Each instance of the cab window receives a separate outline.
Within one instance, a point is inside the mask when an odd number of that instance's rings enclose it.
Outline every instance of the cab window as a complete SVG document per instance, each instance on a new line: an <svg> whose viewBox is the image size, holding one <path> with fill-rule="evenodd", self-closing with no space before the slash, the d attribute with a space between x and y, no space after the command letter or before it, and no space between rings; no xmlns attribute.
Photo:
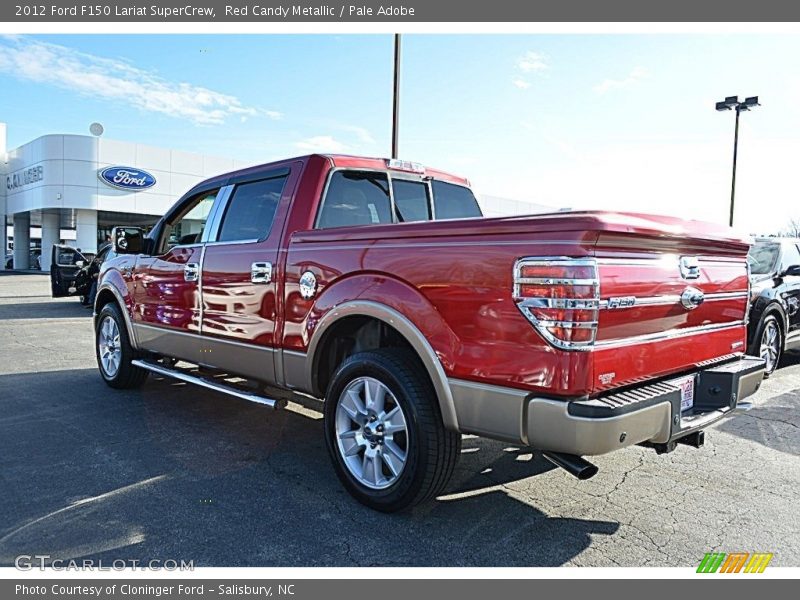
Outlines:
<svg viewBox="0 0 800 600"><path fill-rule="evenodd" d="M159 251L164 253L176 246L199 244L210 212L219 190L215 190L201 193L183 205L182 209L166 224L162 235Z"/></svg>
<svg viewBox="0 0 800 600"><path fill-rule="evenodd" d="M431 219L430 203L428 193L428 188L427 183L393 178L392 184L395 206L396 217L398 222L421 221L426 221Z"/></svg>
<svg viewBox="0 0 800 600"><path fill-rule="evenodd" d="M349 226L392 223L392 219L388 177L384 173L360 171L337 171L332 175L316 226L321 229Z"/></svg>
<svg viewBox="0 0 800 600"><path fill-rule="evenodd" d="M270 232L288 174L285 170L280 175L252 182L243 183L236 186L226 208L222 221L217 241L226 242L248 240L258 240L266 237Z"/></svg>
<svg viewBox="0 0 800 600"><path fill-rule="evenodd" d="M435 217L437 220L442 219L457 219L464 218L481 217L482 213L472 190L466 187L437 180L434 180L432 185L434 197Z"/></svg>
<svg viewBox="0 0 800 600"><path fill-rule="evenodd" d="M793 243L787 243L785 251L782 260L782 271L794 266L800 265L800 252L797 245Z"/></svg>

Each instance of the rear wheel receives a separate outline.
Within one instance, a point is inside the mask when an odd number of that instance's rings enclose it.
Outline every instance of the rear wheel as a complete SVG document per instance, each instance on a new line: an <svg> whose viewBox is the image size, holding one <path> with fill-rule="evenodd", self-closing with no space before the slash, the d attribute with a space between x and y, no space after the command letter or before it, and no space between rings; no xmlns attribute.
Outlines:
<svg viewBox="0 0 800 600"><path fill-rule="evenodd" d="M125 324L119 308L112 302L104 306L97 317L96 336L96 355L100 373L104 380L109 386L119 389L135 388L141 386L147 378L148 372L133 365L132 361L136 358L136 353L130 342Z"/></svg>
<svg viewBox="0 0 800 600"><path fill-rule="evenodd" d="M750 350L751 355L758 356L765 360L765 377L767 377L775 371L778 365L782 354L783 346L783 334L777 319L774 315L768 314L761 320Z"/></svg>
<svg viewBox="0 0 800 600"><path fill-rule="evenodd" d="M452 475L460 450L460 434L444 429L433 387L414 354L401 349L382 349L356 354L344 361L333 377L327 392L324 412L326 443L338 476L348 491L363 504L380 511L392 512L412 507L440 493Z"/></svg>

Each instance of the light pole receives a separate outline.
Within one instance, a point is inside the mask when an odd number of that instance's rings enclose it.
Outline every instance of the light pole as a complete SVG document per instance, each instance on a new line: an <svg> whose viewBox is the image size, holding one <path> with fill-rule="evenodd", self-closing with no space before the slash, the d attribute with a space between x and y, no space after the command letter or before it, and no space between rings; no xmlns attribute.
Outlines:
<svg viewBox="0 0 800 600"><path fill-rule="evenodd" d="M760 106L757 96L753 97L748 97L744 101L740 102L737 95L730 97L726 97L724 101L716 102L716 111L722 111L735 110L736 115L735 120L735 125L734 144L732 174L729 226L733 227L734 215L735 189L738 146L739 118L741 112L748 111L757 106Z"/></svg>
<svg viewBox="0 0 800 600"><path fill-rule="evenodd" d="M399 33L394 35L394 68L393 91L392 139L391 146L391 158L395 159L398 158L399 113L400 74L401 48L401 36Z"/></svg>

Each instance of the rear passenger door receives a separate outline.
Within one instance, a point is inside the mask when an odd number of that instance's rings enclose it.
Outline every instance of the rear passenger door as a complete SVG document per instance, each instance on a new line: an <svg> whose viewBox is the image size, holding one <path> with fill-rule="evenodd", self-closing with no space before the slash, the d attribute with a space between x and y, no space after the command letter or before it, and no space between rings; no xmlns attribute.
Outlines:
<svg viewBox="0 0 800 600"><path fill-rule="evenodd" d="M275 333L280 313L278 298L282 290L279 260L280 240L292 193L300 170L284 167L270 170L232 182L233 188L226 204L218 209L219 216L211 226L203 257L201 278L202 302L202 352L201 363L263 381L273 382L275 374L274 357Z"/></svg>

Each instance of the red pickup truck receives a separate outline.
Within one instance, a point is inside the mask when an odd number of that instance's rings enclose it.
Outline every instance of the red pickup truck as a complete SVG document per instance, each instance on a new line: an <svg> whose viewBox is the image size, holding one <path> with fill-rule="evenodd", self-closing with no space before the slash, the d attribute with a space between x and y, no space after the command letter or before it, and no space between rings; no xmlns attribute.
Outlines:
<svg viewBox="0 0 800 600"><path fill-rule="evenodd" d="M765 365L760 358L744 357L749 294L747 243L712 225L640 214L581 212L484 219L467 180L411 162L313 154L217 176L193 187L147 234L136 228L116 228L113 235L115 257L102 264L95 306L96 349L101 376L113 388L140 386L151 371L273 407L283 406L289 397L323 399L324 430L333 465L344 486L360 501L383 512L408 508L444 490L459 455L462 432L531 447L579 478L592 477L598 469L584 458L643 443L665 453L680 443L701 446L704 428L735 409L760 386Z"/></svg>

